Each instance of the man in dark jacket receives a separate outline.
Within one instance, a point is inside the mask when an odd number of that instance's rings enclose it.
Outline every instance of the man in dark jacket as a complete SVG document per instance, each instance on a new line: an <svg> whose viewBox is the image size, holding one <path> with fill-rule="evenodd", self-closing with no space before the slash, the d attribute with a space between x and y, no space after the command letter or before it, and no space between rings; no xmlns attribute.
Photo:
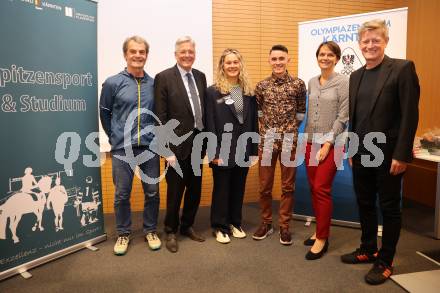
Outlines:
<svg viewBox="0 0 440 293"><path fill-rule="evenodd" d="M195 176L191 161L191 153L193 146L194 137L204 129L204 103L207 84L205 74L192 68L196 56L195 43L189 36L177 39L175 46L176 65L161 72L156 75L154 87L155 99L155 112L162 124L166 124L174 119L180 122L175 129L175 133L179 138L190 133L190 135L186 140L177 145L170 144L170 148L174 155L165 157L168 166L179 166L183 174L182 178L174 168L168 168L166 173L167 189L167 206L165 220L165 232L167 233L166 246L169 251L175 253L178 249L176 234L179 228L181 234L195 241L203 242L204 238L195 232L192 226L199 206L201 195L201 175ZM179 212L184 190L185 196L182 214L179 221Z"/></svg>
<svg viewBox="0 0 440 293"><path fill-rule="evenodd" d="M413 61L389 58L385 53L385 49L388 43L388 29L384 20L374 20L364 23L359 30L359 45L367 64L351 74L349 86L350 130L359 136L360 147L357 154L352 158L353 176L354 186L357 197L362 232L360 248L351 253L342 256L341 260L345 263L359 263L374 262L373 267L364 278L368 284L380 284L386 281L391 275L393 270L392 265L401 228L401 182L408 163L412 158L412 148L418 122L418 106L420 91L417 75ZM382 246L378 251L377 234L378 220L376 212L376 201L378 195L383 221Z"/></svg>

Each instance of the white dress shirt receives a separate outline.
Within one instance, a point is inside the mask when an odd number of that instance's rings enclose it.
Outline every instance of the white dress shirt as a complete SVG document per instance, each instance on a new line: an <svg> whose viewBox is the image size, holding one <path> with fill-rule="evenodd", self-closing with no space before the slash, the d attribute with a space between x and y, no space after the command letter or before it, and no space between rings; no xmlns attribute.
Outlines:
<svg viewBox="0 0 440 293"><path fill-rule="evenodd" d="M190 103L192 112L195 119L195 114L193 102L191 98L190 89L189 90L188 80L186 74L189 72L194 83L199 101L199 104L201 108L201 103L199 94L197 86L197 84L192 73L192 71L187 71L181 67L177 64L178 69L179 71L186 90L187 91L187 95ZM196 128L196 125L194 121L194 128ZM202 109L200 109L201 111L201 113L203 113Z"/></svg>

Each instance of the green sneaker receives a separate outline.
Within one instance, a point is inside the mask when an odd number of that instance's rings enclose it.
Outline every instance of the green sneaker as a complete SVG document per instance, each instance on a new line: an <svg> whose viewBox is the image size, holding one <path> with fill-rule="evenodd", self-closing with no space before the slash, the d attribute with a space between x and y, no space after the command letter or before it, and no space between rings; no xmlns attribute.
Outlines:
<svg viewBox="0 0 440 293"><path fill-rule="evenodd" d="M145 237L145 241L147 241L149 246L151 250L156 250L160 249L161 245L161 241L156 232L154 230L153 232L149 232Z"/></svg>
<svg viewBox="0 0 440 293"><path fill-rule="evenodd" d="M119 236L116 241L115 245L114 246L114 254L117 255L123 255L127 252L129 241L129 236Z"/></svg>

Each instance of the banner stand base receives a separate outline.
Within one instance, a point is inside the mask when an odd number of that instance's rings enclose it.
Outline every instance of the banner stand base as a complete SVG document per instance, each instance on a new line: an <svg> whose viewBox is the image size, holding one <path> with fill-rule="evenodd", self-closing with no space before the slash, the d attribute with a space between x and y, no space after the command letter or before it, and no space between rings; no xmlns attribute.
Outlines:
<svg viewBox="0 0 440 293"><path fill-rule="evenodd" d="M331 222L332 225L347 227L354 228L360 228L360 223L356 222L346 221L340 220L336 220L332 219ZM315 222L317 222L316 221L315 217L303 215L301 215L293 213L293 219L298 220L306 221L305 226L310 226L311 221Z"/></svg>
<svg viewBox="0 0 440 293"><path fill-rule="evenodd" d="M32 277L32 273L31 275L28 271L23 271L20 273L21 275L24 279L28 279Z"/></svg>
<svg viewBox="0 0 440 293"><path fill-rule="evenodd" d="M311 217L306 217L305 221L306 221L304 225L304 226L309 227L310 226L312 221L313 221L313 218Z"/></svg>
<svg viewBox="0 0 440 293"><path fill-rule="evenodd" d="M92 245L102 242L107 239L106 233L102 235L74 245L37 259L33 260L29 262L2 272L0 272L0 281L4 279L8 278L17 274L21 274L25 279L30 279L33 275L28 272L30 269L51 261L62 257L85 248L93 247L98 249Z"/></svg>
<svg viewBox="0 0 440 293"><path fill-rule="evenodd" d="M86 245L86 248L92 251L97 251L100 249L97 247L92 245L88 245L87 247Z"/></svg>

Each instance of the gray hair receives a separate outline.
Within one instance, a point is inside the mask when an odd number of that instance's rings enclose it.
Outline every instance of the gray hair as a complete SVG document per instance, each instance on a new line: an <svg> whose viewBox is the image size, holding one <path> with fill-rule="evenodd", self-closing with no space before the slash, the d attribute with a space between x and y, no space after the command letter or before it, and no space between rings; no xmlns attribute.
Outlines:
<svg viewBox="0 0 440 293"><path fill-rule="evenodd" d="M124 41L122 49L123 49L123 54L126 55L128 48L128 43L131 41L133 41L140 44L144 44L145 46L146 52L148 55L149 51L149 45L145 39L139 36L135 35L130 37L129 37Z"/></svg>
<svg viewBox="0 0 440 293"><path fill-rule="evenodd" d="M195 41L189 36L184 36L179 38L178 38L175 43L175 52L177 52L178 48L181 44L189 42L195 49Z"/></svg>
<svg viewBox="0 0 440 293"><path fill-rule="evenodd" d="M375 19L370 21L364 22L361 26L358 31L359 40L360 42L363 33L370 30L380 30L387 41L389 38L389 31L387 26L385 20L377 19Z"/></svg>

